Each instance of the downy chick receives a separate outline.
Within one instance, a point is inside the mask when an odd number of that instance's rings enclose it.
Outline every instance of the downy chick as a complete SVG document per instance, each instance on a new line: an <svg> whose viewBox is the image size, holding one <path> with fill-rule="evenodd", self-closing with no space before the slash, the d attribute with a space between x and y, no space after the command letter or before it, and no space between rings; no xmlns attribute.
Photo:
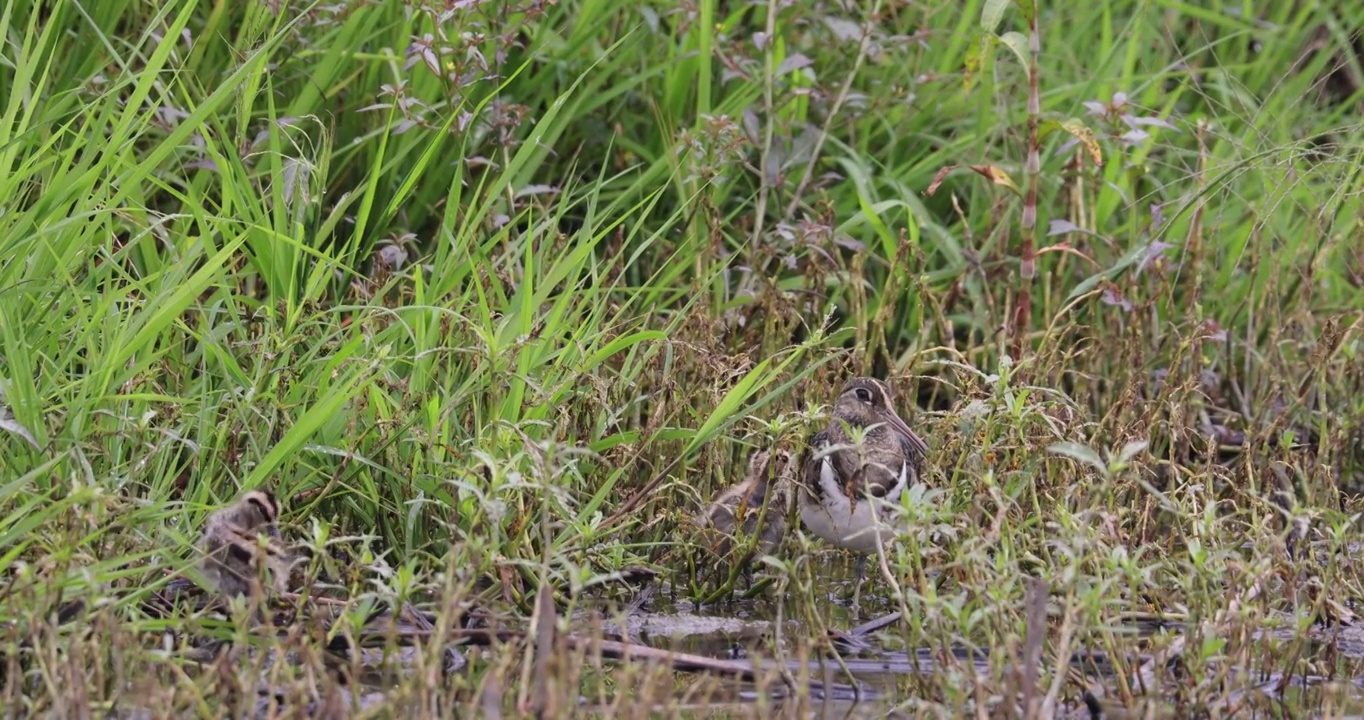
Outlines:
<svg viewBox="0 0 1364 720"><path fill-rule="evenodd" d="M795 457L785 450L757 450L750 455L748 472L744 480L720 493L698 520L699 526L716 531L721 537L716 538L713 548L719 555L728 555L733 546L733 539L742 536L757 536L759 550L765 554L771 552L786 534L787 526L786 516L791 496L791 486L796 470Z"/></svg>
<svg viewBox="0 0 1364 720"><path fill-rule="evenodd" d="M262 569L267 571L277 592L285 592L293 560L292 554L283 543L277 526L278 504L273 494L267 491L251 490L243 494L235 503L212 514L206 522L204 533L198 545L204 555L200 566L203 573L223 595L229 598L260 592L259 581Z"/></svg>

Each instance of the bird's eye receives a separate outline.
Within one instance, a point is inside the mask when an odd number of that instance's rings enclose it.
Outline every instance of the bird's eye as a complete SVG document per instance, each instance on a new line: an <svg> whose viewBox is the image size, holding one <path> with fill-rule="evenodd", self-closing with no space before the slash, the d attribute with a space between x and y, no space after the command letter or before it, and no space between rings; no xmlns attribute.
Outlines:
<svg viewBox="0 0 1364 720"><path fill-rule="evenodd" d="M868 403L872 402L872 395L869 389L863 388L855 388L855 394L858 400Z"/></svg>

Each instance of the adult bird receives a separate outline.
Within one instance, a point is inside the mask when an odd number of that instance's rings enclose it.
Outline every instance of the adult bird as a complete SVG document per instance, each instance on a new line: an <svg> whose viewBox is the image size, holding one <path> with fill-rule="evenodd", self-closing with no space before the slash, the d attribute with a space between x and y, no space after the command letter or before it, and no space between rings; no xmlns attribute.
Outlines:
<svg viewBox="0 0 1364 720"><path fill-rule="evenodd" d="M845 383L835 401L828 426L812 436L803 459L803 484L800 503L801 519L806 529L829 543L858 553L854 602L856 609L865 568L865 557L893 539L897 528L886 502L898 499L903 489L918 481L928 446L895 411L889 387L882 381L867 377L856 377Z"/></svg>

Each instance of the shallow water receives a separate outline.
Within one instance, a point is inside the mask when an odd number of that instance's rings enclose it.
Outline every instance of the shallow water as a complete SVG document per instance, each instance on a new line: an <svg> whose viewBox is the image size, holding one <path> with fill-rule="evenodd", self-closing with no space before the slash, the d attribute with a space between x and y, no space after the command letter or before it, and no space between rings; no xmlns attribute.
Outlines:
<svg viewBox="0 0 1364 720"><path fill-rule="evenodd" d="M796 644L809 643L812 631L788 618L777 628L777 604L766 600L739 600L698 608L685 601L669 601L664 590L648 605L649 609L626 620L626 634L654 647L728 660L744 658L771 663L771 656L794 657ZM824 682L812 688L804 717L885 717L893 708L915 716L912 676L941 672L935 653L925 650L908 653L877 649L873 633L869 653L845 653L841 665L831 660L786 664L792 673ZM1221 715L1324 717L1364 717L1364 679L1328 681L1325 677L1296 675L1289 681L1280 676L1233 671L1218 694ZM1364 622L1353 626L1331 629L1311 628L1311 639L1297 665L1280 658L1267 658L1273 668L1329 667L1334 672L1364 672ZM850 629L859 622L890 611L892 599L872 593L862 595L860 615L851 611L852 564L831 564L827 583L828 623L840 629ZM1129 707L1117 699L1115 678L1096 677L1091 671L1090 684L1105 718L1158 718L1187 716L1191 710L1157 694L1133 698ZM769 717L760 707L794 718L798 705L781 687L764 695L738 682L733 702L689 709L682 714L695 717ZM1251 637L1258 639L1295 640L1297 624L1286 612ZM1151 622L1130 624L1133 639L1163 632L1178 634L1178 625ZM974 664L981 673L990 674L987 660L962 652L954 659L957 670ZM1080 702L1056 709L1059 717L1089 718L1092 713ZM1078 690L1071 681L1062 695L1073 698ZM1137 643L1124 641L1119 650L1136 650ZM774 652L773 644L780 638L785 642L781 653ZM1334 663L1319 662L1324 657L1335 658Z"/></svg>
<svg viewBox="0 0 1364 720"><path fill-rule="evenodd" d="M918 703L916 691L938 696L945 682L972 683L973 671L984 677L1000 677L1000 668L989 666L990 659L961 650L952 651L945 668L942 649L899 652L887 648L899 641L893 627L880 639L875 632L860 637L860 649L842 648L842 660L821 656L828 643L815 641L824 629L808 627L800 620L781 616L771 591L754 600L737 600L698 607L661 587L651 592L637 610L624 614L587 609L569 620L570 633L624 639L658 649L727 661L748 660L768 681L760 683L718 678L712 684L721 689L701 705L688 705L690 695L677 694L660 712L682 717L885 717L894 709L908 716L939 715L947 706ZM1211 691L1204 680L1200 697L1219 697L1221 715L1331 717L1364 716L1364 680L1328 682L1315 676L1284 683L1282 677L1233 673ZM862 596L860 614L851 612L852 562L830 562L822 606L828 627L846 632L862 622L890 612L891 599L871 591ZM1188 716L1190 709L1159 693L1132 698L1126 707L1119 698L1112 665L1087 666L1087 681L1106 718L1156 718ZM1299 673L1323 656L1337 659L1333 663L1315 663L1337 673L1364 672L1364 626L1334 630L1312 629L1313 640L1295 664L1270 657L1268 666L1292 668ZM1133 623L1114 651L1137 651L1139 638L1160 631L1178 633L1177 626ZM1079 687L1069 680L1062 695L1071 702L1057 709L1057 717L1091 718L1090 710L1074 699ZM1260 632L1265 639L1293 640L1296 626L1286 614ZM611 709L595 707L584 698L580 711L590 716L605 716ZM796 680L794 691L778 679L778 667ZM389 668L402 668L411 658L388 657ZM387 688L363 681L372 699ZM797 660L803 648L814 657L803 663ZM1112 627L1087 637L1111 636ZM1080 661L1073 657L1072 668L1080 668ZM1180 685L1201 685L1188 679ZM879 587L870 581L863 588ZM1092 664L1096 656L1084 656Z"/></svg>

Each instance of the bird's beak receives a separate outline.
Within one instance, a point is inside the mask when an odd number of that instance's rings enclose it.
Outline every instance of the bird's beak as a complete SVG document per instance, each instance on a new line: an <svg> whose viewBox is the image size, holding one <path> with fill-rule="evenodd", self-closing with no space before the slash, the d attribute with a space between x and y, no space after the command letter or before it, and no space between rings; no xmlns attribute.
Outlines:
<svg viewBox="0 0 1364 720"><path fill-rule="evenodd" d="M884 413L887 424L893 429L907 439L916 449L921 454L926 454L928 449L926 442L912 430L898 414L891 410Z"/></svg>

